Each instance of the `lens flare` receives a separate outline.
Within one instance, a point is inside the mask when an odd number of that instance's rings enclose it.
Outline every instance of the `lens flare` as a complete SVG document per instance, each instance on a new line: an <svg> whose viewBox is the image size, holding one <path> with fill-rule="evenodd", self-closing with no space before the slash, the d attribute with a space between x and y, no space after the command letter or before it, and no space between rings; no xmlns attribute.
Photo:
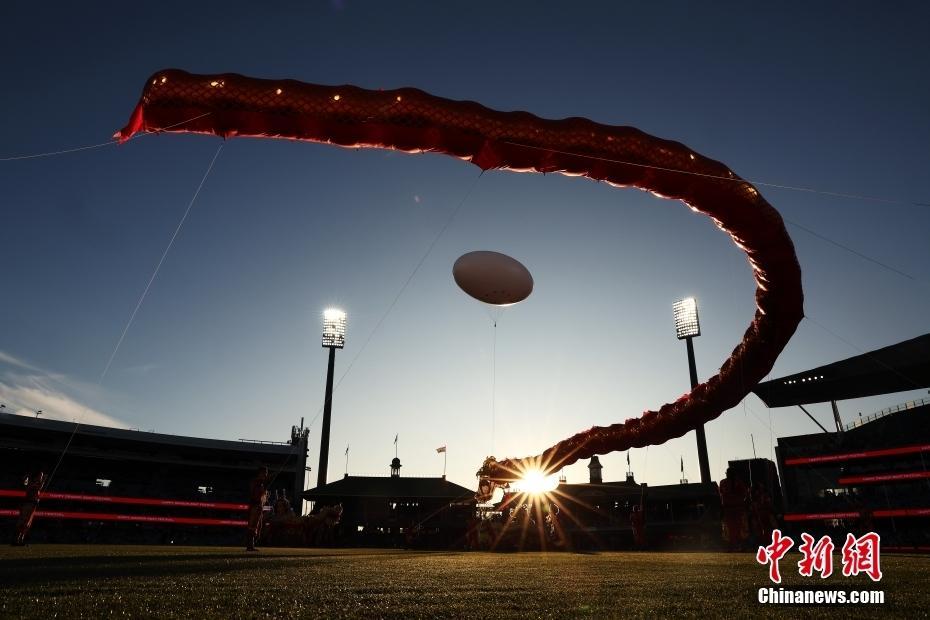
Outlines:
<svg viewBox="0 0 930 620"><path fill-rule="evenodd" d="M541 470L529 470L524 472L522 478L510 486L515 491L533 495L541 495L553 491L559 484L557 476L555 475L546 476Z"/></svg>

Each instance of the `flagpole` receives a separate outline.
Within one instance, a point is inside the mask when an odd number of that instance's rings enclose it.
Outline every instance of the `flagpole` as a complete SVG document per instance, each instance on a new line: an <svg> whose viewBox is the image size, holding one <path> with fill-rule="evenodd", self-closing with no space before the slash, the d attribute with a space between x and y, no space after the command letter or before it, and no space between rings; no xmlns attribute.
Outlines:
<svg viewBox="0 0 930 620"><path fill-rule="evenodd" d="M443 453L444 455L444 461L443 478L447 477L446 476L447 455L447 449L444 449Z"/></svg>
<svg viewBox="0 0 930 620"><path fill-rule="evenodd" d="M349 450L349 446L347 443L347 447L345 453L346 460L345 467L345 471L344 473L347 478L348 474L348 468Z"/></svg>

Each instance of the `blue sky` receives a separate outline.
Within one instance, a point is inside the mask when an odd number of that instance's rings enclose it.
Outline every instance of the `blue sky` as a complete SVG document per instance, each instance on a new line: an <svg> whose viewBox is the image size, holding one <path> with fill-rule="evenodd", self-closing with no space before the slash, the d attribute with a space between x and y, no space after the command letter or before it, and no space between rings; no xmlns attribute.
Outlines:
<svg viewBox="0 0 930 620"><path fill-rule="evenodd" d="M670 304L686 294L699 298L704 336L696 341L699 376L710 376L737 342L753 314L753 281L744 255L703 216L636 190L617 190L582 179L479 170L449 157L338 149L321 145L240 139L228 141L104 379L99 379L132 310L221 141L204 136L166 135L54 157L0 162L3 257L0 263L0 400L13 410L43 409L48 416L197 436L286 440L291 424L312 420L310 462L316 466L326 355L319 345L321 312L337 304L349 313L348 345L337 357L337 378L355 361L336 391L329 477L341 476L348 442L351 473L387 474L396 433L405 475L436 475L443 466L435 447L448 445L450 479L469 486L484 456L527 456L594 424L612 424L674 399L689 388L684 346L674 338ZM930 178L926 173L930 135L930 46L925 31L930 9L916 2L893 10L863 3L791 3L754 10L742 5L578 3L385 3L345 2L224 3L198 9L182 3L37 6L19 1L0 7L3 96L0 100L0 158L105 142L126 120L148 75L165 67L378 88L414 86L437 95L553 118L584 116L682 142L751 180L886 198L881 202L759 187L786 218L910 275L906 278L789 225L803 271L808 315L771 375L795 372L928 332L930 207ZM455 287L450 270L457 256L480 248L508 253L530 268L537 286L529 300L502 313L497 330L494 432L491 411L492 326L487 312ZM728 459L751 456L750 433L760 455L771 455L774 437L817 430L797 409L772 410L753 397L706 426L712 471L718 480ZM630 453L637 477L654 485L678 481L681 454L689 477L698 478L693 435ZM840 404L845 419L925 394L914 392ZM461 201L465 202L378 330L373 328ZM602 457L607 479L623 478L625 454ZM588 478L582 462L565 470L570 482ZM567 326L582 323L588 336L570 339ZM826 426L829 405L812 408Z"/></svg>

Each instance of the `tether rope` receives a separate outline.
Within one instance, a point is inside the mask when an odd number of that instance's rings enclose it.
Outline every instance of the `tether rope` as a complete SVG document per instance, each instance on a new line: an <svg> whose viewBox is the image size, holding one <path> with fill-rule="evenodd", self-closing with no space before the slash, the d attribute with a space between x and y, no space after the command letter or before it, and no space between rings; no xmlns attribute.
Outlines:
<svg viewBox="0 0 930 620"><path fill-rule="evenodd" d="M225 143L221 143L216 151L182 217L154 270L145 288L127 322L116 345L111 353L104 369L96 383L97 388L101 385L124 338L143 303L151 286L191 210L199 194L211 172L218 157ZM44 485L45 489L49 488L54 477L70 447L88 409L85 407L76 421L67 441L56 463Z"/></svg>

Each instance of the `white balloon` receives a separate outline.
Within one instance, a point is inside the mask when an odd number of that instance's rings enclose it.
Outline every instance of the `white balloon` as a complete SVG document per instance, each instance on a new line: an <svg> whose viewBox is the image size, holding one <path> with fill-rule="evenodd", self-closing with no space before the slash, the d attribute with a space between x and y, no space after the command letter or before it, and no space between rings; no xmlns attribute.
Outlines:
<svg viewBox="0 0 930 620"><path fill-rule="evenodd" d="M453 267L453 277L460 288L469 295L482 302L498 306L505 306L515 304L527 298L533 290L533 278L525 266L513 258L495 251L475 251L463 255L456 260Z"/></svg>

